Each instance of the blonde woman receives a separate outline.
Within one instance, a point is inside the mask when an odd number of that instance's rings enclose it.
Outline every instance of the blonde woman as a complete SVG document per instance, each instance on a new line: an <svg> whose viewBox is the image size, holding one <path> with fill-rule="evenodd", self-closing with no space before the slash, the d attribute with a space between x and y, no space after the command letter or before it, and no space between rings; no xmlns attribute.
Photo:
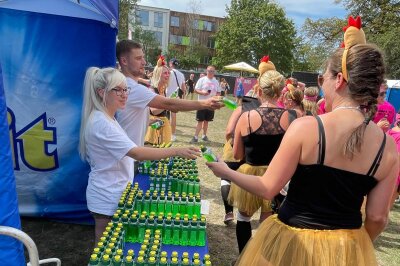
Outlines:
<svg viewBox="0 0 400 266"><path fill-rule="evenodd" d="M318 115L318 108L317 101L319 92L318 87L306 87L304 91L304 98L302 102L303 107L305 112L305 115Z"/></svg>
<svg viewBox="0 0 400 266"><path fill-rule="evenodd" d="M84 95L81 120L79 152L82 159L88 162L91 168L86 193L88 208L95 220L95 243L97 243L107 224L116 210L119 199L128 182L133 180L133 160L155 160L175 156L180 156L195 159L199 154L196 148L181 148L155 149L144 147L139 147L131 141L114 117L117 110L125 107L130 88L126 86L126 77L116 69L112 68L100 69L96 67L92 67L87 70L84 85Z"/></svg>
<svg viewBox="0 0 400 266"><path fill-rule="evenodd" d="M297 88L290 84L286 85L287 90L283 97L283 102L285 109L291 110L295 110L297 114L296 118L297 117L305 116L303 115L305 114L302 102L304 96L303 95L303 91Z"/></svg>
<svg viewBox="0 0 400 266"><path fill-rule="evenodd" d="M153 122L158 120L162 121L163 125L159 128L152 128L151 125L148 128L145 138L145 142L155 144L167 143L171 141L172 134L170 121L167 117L167 112L166 110L154 108L150 107L150 113L151 115L150 120ZM170 72L169 68L165 65L164 57L160 56L157 62L157 65L154 69L151 79L151 89L157 94L164 97L166 96L166 89L169 83L170 76Z"/></svg>

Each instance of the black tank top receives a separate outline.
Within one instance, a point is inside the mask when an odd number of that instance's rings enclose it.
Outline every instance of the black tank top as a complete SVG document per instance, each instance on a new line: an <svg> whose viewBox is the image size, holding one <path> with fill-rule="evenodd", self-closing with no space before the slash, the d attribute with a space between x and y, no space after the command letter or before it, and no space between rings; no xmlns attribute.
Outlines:
<svg viewBox="0 0 400 266"><path fill-rule="evenodd" d="M152 116L159 117L166 117L167 113L167 111L165 110L158 114L157 115L153 114L151 110L150 109L150 113ZM157 94L165 97L165 92L162 94L161 95L158 89L159 88L153 87L152 87L155 93Z"/></svg>
<svg viewBox="0 0 400 266"><path fill-rule="evenodd" d="M255 109L259 114L262 120L262 123L258 129L253 132L251 131L250 122L250 112L248 112L249 128L249 134L242 137L244 145L245 151L245 159L248 164L257 166L264 165L268 165L272 159L274 155L278 149L282 139L285 131L280 125L281 116L287 110L280 108L258 107L260 108Z"/></svg>
<svg viewBox="0 0 400 266"><path fill-rule="evenodd" d="M362 223L362 216L360 211L364 196L378 183L374 176L379 166L383 153L386 141L386 135L384 134L383 141L370 169L367 174L360 174L324 165L325 149L326 143L324 130L322 122L318 116L316 116L318 122L319 134L319 147L318 160L317 164L309 165L301 165L299 164L291 180L287 196L279 211L278 218L283 222L288 225L299 228L320 229L356 229L361 227Z"/></svg>

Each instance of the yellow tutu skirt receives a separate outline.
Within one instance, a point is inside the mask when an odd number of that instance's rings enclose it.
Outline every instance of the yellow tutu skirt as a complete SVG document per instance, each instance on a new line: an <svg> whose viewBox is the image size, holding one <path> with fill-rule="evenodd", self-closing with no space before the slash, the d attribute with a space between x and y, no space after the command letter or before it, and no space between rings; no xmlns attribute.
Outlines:
<svg viewBox="0 0 400 266"><path fill-rule="evenodd" d="M358 229L322 230L302 229L291 227L281 222L276 214L266 219L259 227L255 235L246 246L238 260L236 265L244 265L283 266L294 265L317 266L366 266L377 265L374 248L371 240L364 227Z"/></svg>
<svg viewBox="0 0 400 266"><path fill-rule="evenodd" d="M157 129L154 129L149 126L145 137L145 142L152 143L150 144L155 144L170 143L172 134L171 127L169 120L165 117L161 117L151 116L150 119L158 119L163 120L164 124L161 128Z"/></svg>
<svg viewBox="0 0 400 266"><path fill-rule="evenodd" d="M261 206L261 212L272 212L271 205L271 200L266 200L247 191L238 186L232 182L229 194L228 199L229 204L233 205L241 212L245 212L248 216L252 216ZM266 172L267 166L253 166L246 163L241 165L237 171L241 173L252 175L261 176Z"/></svg>
<svg viewBox="0 0 400 266"><path fill-rule="evenodd" d="M240 162L240 160L236 160L233 155L232 140L230 137L225 143L223 150L223 154L222 158L224 162Z"/></svg>

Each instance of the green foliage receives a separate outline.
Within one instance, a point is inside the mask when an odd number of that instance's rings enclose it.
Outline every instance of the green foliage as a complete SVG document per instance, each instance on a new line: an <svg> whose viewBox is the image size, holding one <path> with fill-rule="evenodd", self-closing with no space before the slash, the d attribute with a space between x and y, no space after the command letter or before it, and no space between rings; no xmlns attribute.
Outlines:
<svg viewBox="0 0 400 266"><path fill-rule="evenodd" d="M216 38L218 45L217 56L213 58L213 63L219 67L236 62L243 61L257 67L261 57L268 54L278 70L287 74L291 72L293 66L294 37L296 33L293 21L287 19L283 8L272 2L264 0L232 0L230 7L227 7L227 20L220 28L217 33Z"/></svg>
<svg viewBox="0 0 400 266"><path fill-rule="evenodd" d="M131 20L131 24L133 28L132 37L132 39L142 44L144 53L145 53L145 58L147 62L153 65L156 63L158 58L162 51L159 47L159 44L155 37L153 32L144 30L142 28L139 24L135 24Z"/></svg>
<svg viewBox="0 0 400 266"><path fill-rule="evenodd" d="M118 39L121 40L126 39L128 38L129 20L129 14L130 10L134 9L138 1L139 0L119 0L119 20Z"/></svg>
<svg viewBox="0 0 400 266"><path fill-rule="evenodd" d="M198 44L199 45L191 45L187 47L183 53L180 49L173 45L170 45L168 49L168 53L165 54L168 59L174 58L178 59L180 63L179 68L184 69L193 69L193 70L197 69L197 68L200 63L202 58L207 55L208 51L209 50L205 47Z"/></svg>

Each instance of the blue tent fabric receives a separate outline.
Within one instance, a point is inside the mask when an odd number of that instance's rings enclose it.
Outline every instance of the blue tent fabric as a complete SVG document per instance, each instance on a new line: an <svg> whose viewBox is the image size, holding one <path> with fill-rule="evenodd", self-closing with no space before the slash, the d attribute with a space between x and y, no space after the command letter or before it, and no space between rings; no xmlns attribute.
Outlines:
<svg viewBox="0 0 400 266"><path fill-rule="evenodd" d="M97 18L58 15L64 6L60 5L59 10L56 14L27 10L15 9L0 2L0 62L2 66L9 121L12 156L17 188L20 214L24 216L31 216L78 223L92 223L93 221L87 209L86 200L86 190L89 168L86 162L80 160L78 152L79 131L83 94L83 82L86 70L89 66L107 67L116 65L115 51L117 28L110 27L109 23ZM20 3L20 0L10 0L3 3ZM73 3L78 11L83 9ZM66 1L51 1L59 3ZM39 1L33 0L24 3Z"/></svg>
<svg viewBox="0 0 400 266"><path fill-rule="evenodd" d="M18 210L18 203L16 193L16 187L13 169L12 156L10 147L9 128L7 118L7 113L6 102L3 85L2 69L0 63L0 144L0 207L0 225L13 227L19 229L21 228L20 220ZM17 266L25 264L23 244L14 238L7 236L0 236L0 265L15 265Z"/></svg>

